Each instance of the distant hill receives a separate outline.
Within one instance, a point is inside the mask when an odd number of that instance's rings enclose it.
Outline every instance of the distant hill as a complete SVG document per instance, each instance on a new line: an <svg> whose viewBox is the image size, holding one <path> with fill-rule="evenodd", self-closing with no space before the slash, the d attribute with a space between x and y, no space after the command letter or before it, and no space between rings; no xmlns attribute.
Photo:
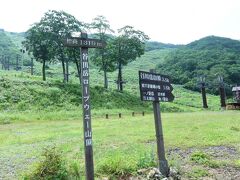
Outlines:
<svg viewBox="0 0 240 180"><path fill-rule="evenodd" d="M18 52L17 47L13 42L11 37L7 36L6 32L2 29L1 28L0 35L0 50L1 60L3 56L6 57L6 56L11 58L9 59L12 59L14 55L15 57Z"/></svg>
<svg viewBox="0 0 240 180"><path fill-rule="evenodd" d="M162 49L177 48L181 46L182 45L167 44L155 41L148 41L147 43L146 41L146 45L145 49L146 51L150 51L158 49Z"/></svg>
<svg viewBox="0 0 240 180"><path fill-rule="evenodd" d="M225 82L230 85L240 84L240 75L239 71L240 67L240 41L227 38L220 37L214 36L209 36L193 42L170 52L166 57L165 55L165 60L158 64L157 67L159 72L170 75L172 78L174 83L178 84L182 84L186 87L195 90L197 89L197 82L200 76L205 76L206 82L207 80L212 92L217 92L217 78L219 75L224 77Z"/></svg>
<svg viewBox="0 0 240 180"><path fill-rule="evenodd" d="M18 33L14 32L6 32L5 30L5 34L10 38L11 38L12 41L19 49L22 48L22 42L25 38L25 32Z"/></svg>
<svg viewBox="0 0 240 180"><path fill-rule="evenodd" d="M196 50L219 50L228 51L239 52L240 50L240 45L239 40L235 40L228 38L213 36L208 36L206 37L201 39L193 42L185 46L188 48Z"/></svg>
<svg viewBox="0 0 240 180"><path fill-rule="evenodd" d="M24 32L20 33L10 32L4 31L4 29L0 29L0 60L1 62L3 58L6 62L5 58L6 59L10 58L9 59L10 66L15 67L17 56L19 59L19 63L22 63L22 59L23 59L23 63L24 65L28 65L30 61L30 59L27 53L24 54L19 50L23 48L21 44L25 37L25 33Z"/></svg>

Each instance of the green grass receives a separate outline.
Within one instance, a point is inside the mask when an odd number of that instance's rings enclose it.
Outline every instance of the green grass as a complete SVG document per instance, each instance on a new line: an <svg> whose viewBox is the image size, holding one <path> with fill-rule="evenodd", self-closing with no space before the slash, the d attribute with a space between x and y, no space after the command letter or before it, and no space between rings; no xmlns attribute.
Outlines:
<svg viewBox="0 0 240 180"><path fill-rule="evenodd" d="M117 175L127 173L132 173L144 165L144 163L151 164L151 156L147 156L153 152L156 153L156 148L154 127L153 114L142 117L142 116L133 117L129 116L119 119L116 117L112 119L92 118L93 126L93 144L96 174L100 175L117 173ZM16 122L8 124L4 124L0 125L0 153L7 159L12 160L17 168L27 170L31 163L30 158L34 162L40 160L37 158L45 147L55 145L63 151L70 165L72 161L82 164L79 166L84 167L83 160L83 136L82 121L81 117L77 118L75 117L71 120L43 120L34 119L34 115L28 122ZM184 113L162 113L164 137L166 149L174 147L186 148L193 147L198 148L210 146L216 146L223 145L234 146L240 150L240 132L231 129L233 127L240 128L240 112L234 111L227 112L206 112ZM120 164L119 166L114 166L114 164ZM238 161L234 164L239 164Z"/></svg>

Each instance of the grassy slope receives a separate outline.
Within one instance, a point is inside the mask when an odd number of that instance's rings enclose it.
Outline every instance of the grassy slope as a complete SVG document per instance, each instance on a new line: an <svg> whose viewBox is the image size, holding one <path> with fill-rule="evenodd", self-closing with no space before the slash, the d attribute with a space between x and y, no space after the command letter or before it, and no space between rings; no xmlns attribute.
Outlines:
<svg viewBox="0 0 240 180"><path fill-rule="evenodd" d="M19 118L25 121L31 113L41 110L54 111L62 111L66 110L74 112L72 114L77 114L75 112L80 110L81 94L79 84L79 80L74 75L75 70L73 65L70 72L72 73L71 79L71 83L65 86L61 83L62 75L53 75L53 78L47 78L47 82L42 82L40 76L35 76L31 77L30 74L13 71L12 72L0 71L0 91L1 89L0 100L1 104L0 109L5 110L4 115L0 116L0 121L11 120L15 120L18 118L7 112L14 110ZM138 74L138 70L148 70L155 67L155 65L164 60L164 57L170 50L157 50L148 52L140 58L124 67L123 76L128 81L125 85L125 93L119 93L115 91L116 85L113 81L116 79L117 73L115 72L109 74L110 88L107 92L102 87L103 77L102 72L98 72L96 68L91 67L91 86L93 113L100 114L110 113L118 108L120 112L125 111L142 111L143 109L146 111L151 111L152 103L142 102L139 99ZM202 109L201 97L200 93L189 91L176 84L173 92L176 98L173 103L162 103L162 110L175 112L178 111L197 111ZM209 106L211 110L215 110L219 109L219 97L208 95ZM49 69L57 69L61 73L59 65L51 65ZM42 114L40 119L46 119ZM67 117L63 115L63 119L67 119ZM21 111L25 111L22 116ZM50 115L46 116L50 118Z"/></svg>

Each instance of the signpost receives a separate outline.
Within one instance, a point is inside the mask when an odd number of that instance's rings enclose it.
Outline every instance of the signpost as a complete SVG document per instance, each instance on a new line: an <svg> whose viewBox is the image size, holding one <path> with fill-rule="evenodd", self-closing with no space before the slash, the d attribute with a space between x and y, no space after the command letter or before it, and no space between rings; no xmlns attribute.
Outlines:
<svg viewBox="0 0 240 180"><path fill-rule="evenodd" d="M83 128L84 140L85 156L86 178L88 180L93 180L94 178L94 168L93 159L92 138L91 117L90 92L89 85L89 65L88 48L104 48L106 44L106 43L100 40L94 39L88 39L87 34L85 33L81 33L81 37L79 38L67 38L64 42L65 45L71 47L80 47L81 49L81 77L80 81L82 85L82 96L83 118Z"/></svg>
<svg viewBox="0 0 240 180"><path fill-rule="evenodd" d="M161 173L165 176L168 176L169 171L168 162L165 157L165 152L163 136L162 125L161 119L160 104L159 102L170 102L174 100L174 97L172 93L173 87L171 86L169 77L164 75L157 74L153 71L155 70L150 70L150 74L149 72L139 71L139 78L140 92L141 100L146 101L151 101L153 102L153 106L155 123L155 127L157 143L157 148L159 163L159 169Z"/></svg>

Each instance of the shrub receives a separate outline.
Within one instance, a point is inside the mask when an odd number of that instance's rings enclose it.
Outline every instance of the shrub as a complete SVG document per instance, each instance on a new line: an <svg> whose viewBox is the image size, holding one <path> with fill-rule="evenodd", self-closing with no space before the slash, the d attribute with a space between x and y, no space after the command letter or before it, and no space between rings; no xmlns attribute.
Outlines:
<svg viewBox="0 0 240 180"><path fill-rule="evenodd" d="M50 180L54 179L63 180L67 179L68 175L67 169L66 168L65 163L62 159L61 154L55 147L47 149L43 152L42 156L44 156L44 160L39 163L36 168L31 174L26 176L25 179L34 180Z"/></svg>

